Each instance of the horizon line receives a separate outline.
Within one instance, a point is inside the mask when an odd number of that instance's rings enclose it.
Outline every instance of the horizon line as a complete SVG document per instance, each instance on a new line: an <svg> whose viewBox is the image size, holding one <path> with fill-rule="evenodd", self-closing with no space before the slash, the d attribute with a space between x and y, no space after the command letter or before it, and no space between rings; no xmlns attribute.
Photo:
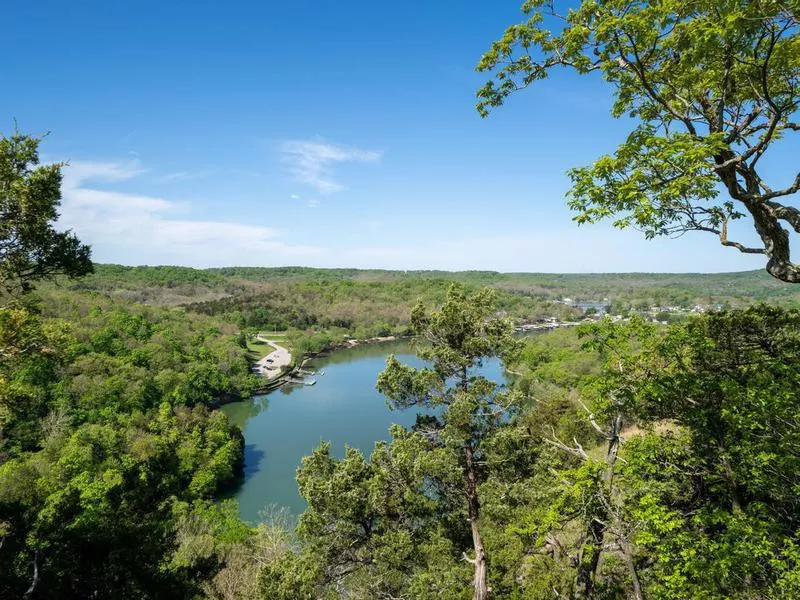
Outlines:
<svg viewBox="0 0 800 600"><path fill-rule="evenodd" d="M731 275L754 274L762 273L769 276L765 269L755 269L736 271L615 271L594 272L564 271L501 271L482 269L462 269L458 270L438 269L407 269L375 267L320 267L292 264L282 265L260 266L231 265L218 267L198 267L176 264L143 264L137 265L117 263L93 262L93 266L108 266L128 268L178 268L199 271L210 271L228 269L256 269L267 270L290 269L301 269L323 271L375 271L391 273L449 273L453 274L468 273L482 273L498 275L564 275L587 276L616 275Z"/></svg>

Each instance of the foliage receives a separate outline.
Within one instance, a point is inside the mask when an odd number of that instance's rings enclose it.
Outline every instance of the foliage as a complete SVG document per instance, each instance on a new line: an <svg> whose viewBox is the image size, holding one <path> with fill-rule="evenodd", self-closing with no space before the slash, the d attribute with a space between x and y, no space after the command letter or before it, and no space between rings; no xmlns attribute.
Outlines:
<svg viewBox="0 0 800 600"><path fill-rule="evenodd" d="M773 278L763 271L717 274L669 274L647 273L565 274L416 271L390 271L293 268L192 269L180 267L128 267L95 264L95 274L63 286L73 289L97 291L114 298L152 305L185 305L195 312L223 317L240 327L269 329L298 328L344 330L338 325L345 324L349 334L362 338L407 332L411 309L419 298L429 305L442 302L449 283L461 283L471 290L487 287L496 288L498 308L517 321L533 321L553 316L561 320L576 320L582 311L560 302L567 298L611 305L613 315L656 308L691 309L698 305L706 308L745 307L761 301L796 307L800 302L800 291Z"/></svg>
<svg viewBox="0 0 800 600"><path fill-rule="evenodd" d="M664 598L700 597L737 597L742 580L748 582L746 594L772 594L787 565L781 557L795 544L800 508L797 504L800 467L795 449L800 441L800 414L796 402L800 313L759 306L742 312L720 313L672 330L665 336L649 340L640 352L628 359L629 369L614 386L632 388L630 413L647 423L671 422L677 429L654 440L651 433L631 446L626 474L633 482L655 478L657 486L632 485L632 517L642 522L638 542L657 557L651 576L654 593ZM662 465L658 474L653 471L653 464Z"/></svg>
<svg viewBox="0 0 800 600"><path fill-rule="evenodd" d="M133 304L88 291L56 289L40 285L41 298L0 311L0 422L3 434L0 467L0 596L19 597L34 584L30 597L170 597L339 599L473 597L479 556L484 556L486 592L496 598L529 599L560 597L623 598L779 598L796 596L800 579L798 543L800 415L794 401L800 362L800 311L763 305L712 313L664 327L635 317L619 324L608 321L512 340L510 322L494 304L498 293L455 287L444 293L435 311L417 306L405 325L419 336L424 367L415 370L391 357L378 383L393 407L421 411L412 430L392 427L390 442L378 442L369 457L352 448L336 460L325 443L301 463L297 485L309 505L292 533L287 516L273 515L254 527L239 520L234 502L215 500L240 475L243 439L221 413L209 409L217 398L249 393L248 353L235 326L196 312ZM513 389L500 386L474 373L480 361L499 354L517 375ZM318 344L336 342L332 333L318 333ZM303 279L308 273L291 271L280 276Z"/></svg>
<svg viewBox="0 0 800 600"><path fill-rule="evenodd" d="M13 589L25 590L32 563L37 565L38 585L54 597L83 597L92 595L126 597L161 596L169 589L179 590L185 586L160 570L162 557L172 549L170 507L175 500L208 497L236 475L236 465L241 463L241 440L233 434L223 414L208 414L204 408L174 410L164 403L154 418L140 414L119 415L110 422L84 424L70 433L61 427L49 435L41 452L23 454L0 465L0 504L5 514L12 514L10 533L4 537L3 556L8 566L4 593L14 597Z"/></svg>
<svg viewBox="0 0 800 600"><path fill-rule="evenodd" d="M412 329L428 344L417 349L418 356L432 365L418 370L402 364L393 356L388 357L386 369L378 377L378 389L388 397L393 407L404 408L416 406L442 410L441 417L435 416L428 421L428 432L435 444L446 450L447 465L452 481L448 482L451 490L441 489L440 494L444 496L456 489L459 497L465 498L473 545L474 558L463 557L474 566L473 599L480 600L489 597L486 552L480 530L480 505L478 486L483 477L481 465L485 459L483 442L502 422L503 418L514 405L517 396L497 389L497 384L469 372L485 360L514 350L512 322L492 316L495 310L493 291L487 288L468 296L463 289L452 285L441 308L427 313L422 303L416 306L411 315Z"/></svg>
<svg viewBox="0 0 800 600"><path fill-rule="evenodd" d="M38 150L41 139L16 133L9 137L0 137L0 285L6 292L14 294L31 290L35 281L63 274L73 277L92 272L89 247L83 244L69 231L57 232L52 224L57 219L61 196L62 164L40 165Z"/></svg>
<svg viewBox="0 0 800 600"><path fill-rule="evenodd" d="M494 73L493 78L478 93L478 109L484 117L490 109L501 105L509 95L547 77L556 67L568 67L581 75L598 72L614 89L613 116L633 118L635 127L613 155L604 156L588 167L573 169L569 204L581 224L613 217L615 227L636 226L649 237L703 230L718 236L722 244L747 253L766 254L768 273L785 282L800 282L800 270L790 259L788 227L800 232L800 211L784 201L800 190L800 174L790 173L791 182L766 182L762 159L774 153L773 146L800 129L795 119L800 97L800 25L797 2L774 0L720 2L716 0L667 0L659 2L606 0L585 0L561 13L551 0L527 0L522 7L529 20L510 27L482 58L477 69ZM751 248L728 238L729 222L749 216L762 245Z"/></svg>
<svg viewBox="0 0 800 600"><path fill-rule="evenodd" d="M93 597L191 597L224 566L217 558L200 562L188 571L184 561L168 559L181 541L179 524L188 517L178 506L211 498L238 480L242 469L243 439L222 413L208 410L214 401L226 395L249 394L256 382L249 372L249 360L230 326L175 310L133 306L99 296L43 288L40 303L26 296L24 304L0 309L0 498L0 597L56 598Z"/></svg>
<svg viewBox="0 0 800 600"><path fill-rule="evenodd" d="M208 302L188 304L187 309L211 315L222 315L243 327L283 330L289 328L301 329L344 330L362 338L405 334L409 332L409 315L416 300L423 300L428 303L438 303L442 301L451 282L444 278L434 279L419 277L395 281L334 280L321 283L300 280L287 283L268 281L260 283L261 292L243 294ZM539 299L503 291L498 294L498 304L500 308L520 318L540 318L553 313L578 315L576 311L546 303Z"/></svg>
<svg viewBox="0 0 800 600"><path fill-rule="evenodd" d="M376 597L397 592L403 588L412 572L413 560L425 540L436 533L431 530L434 503L423 491L429 458L425 451L426 443L422 436L394 427L392 444L378 443L369 461L357 451L348 447L344 460L336 461L329 455L329 445L324 444L310 456L305 458L298 472L298 482L301 493L308 503L308 508L301 516L298 533L321 567L314 584L322 587L339 585L345 581L349 587L360 589L364 597Z"/></svg>

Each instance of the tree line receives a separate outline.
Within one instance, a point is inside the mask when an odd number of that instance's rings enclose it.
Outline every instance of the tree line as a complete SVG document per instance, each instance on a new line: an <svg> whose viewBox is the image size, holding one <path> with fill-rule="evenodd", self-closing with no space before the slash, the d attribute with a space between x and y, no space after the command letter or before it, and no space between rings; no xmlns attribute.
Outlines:
<svg viewBox="0 0 800 600"><path fill-rule="evenodd" d="M42 290L40 303L31 292L42 280L91 274L91 250L70 232L56 231L62 166L38 164L38 139L16 133L0 142L0 596L30 598L218 598L323 599L781 598L800 597L800 417L796 401L800 356L800 311L765 305L713 312L662 328L635 317L624 323L601 322L522 344L510 337L509 319L537 293L510 285L497 294L474 284L495 274L467 273L466 288L422 279L434 291L416 306L393 306L390 317L370 305L369 295L388 303L415 287L379 271L366 283L347 269L330 275L292 267L279 272L282 284L302 287L264 289L263 271L239 269L199 274L173 268L151 286L152 271L135 272L147 289L127 289L140 301L158 289L164 304L181 304L199 291L209 303L191 307L196 313L138 307L98 295ZM649 238L703 231L735 251L763 256L766 273L784 283L800 282L800 267L792 260L790 232L800 232L800 214L790 201L800 189L800 175L764 167L774 148L797 132L800 21L795 0L583 1L564 10L551 0L530 0L523 5L526 20L507 29L477 65L492 78L478 93L478 110L484 115L562 67L582 75L601 74L613 93L612 115L632 119L632 130L616 151L570 173L569 205L582 225L610 218L616 227L637 227ZM242 472L242 434L208 405L220 394L247 394L251 389L244 340L218 316L241 325L265 323L270 317L331 327L402 325L427 342L417 351L427 365L415 369L391 357L376 383L394 409L422 410L413 428L395 427L368 457L352 448L336 460L325 443L303 460L296 479L308 507L293 530L278 516L255 527L238 520L234 503L214 500ZM474 368L496 355L520 376L510 387L485 379ZM734 237L736 220L749 225L758 243ZM245 290L255 301L220 300Z"/></svg>
<svg viewBox="0 0 800 600"><path fill-rule="evenodd" d="M182 311L133 305L95 293L78 293L37 285L59 275L78 277L92 270L89 251L71 232L57 232L53 226L60 199L61 165L38 165L38 139L16 135L0 139L0 205L2 212L0 271L0 450L0 598L95 598L192 597L200 593L204 573L213 573L214 563L185 565L174 553L179 544L180 524L192 520L195 514L226 513L213 499L242 475L243 437L211 403L224 395L249 397L255 385L243 339L231 325Z"/></svg>

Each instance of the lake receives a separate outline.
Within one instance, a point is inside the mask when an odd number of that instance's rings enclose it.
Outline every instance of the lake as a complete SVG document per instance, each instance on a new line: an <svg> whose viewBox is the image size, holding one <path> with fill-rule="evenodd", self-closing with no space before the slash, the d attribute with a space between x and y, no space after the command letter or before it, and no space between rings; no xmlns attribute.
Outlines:
<svg viewBox="0 0 800 600"><path fill-rule="evenodd" d="M258 522L260 511L273 506L287 508L295 517L305 509L305 503L298 493L295 476L302 457L308 455L323 441L331 441L333 454L342 458L346 444L359 449L366 455L370 454L376 441L389 439L388 428L393 422L410 428L415 421L417 410L393 411L388 408L384 397L375 388L378 375L383 369L388 355L394 353L405 363L420 367L423 363L413 355L409 341L394 341L339 350L311 362L308 368L325 373L314 377L318 382L312 386L290 385L249 401L227 404L221 409L243 430L245 442L244 482L232 496L238 500L242 519ZM505 381L500 360L493 359L484 364L480 373L495 381Z"/></svg>

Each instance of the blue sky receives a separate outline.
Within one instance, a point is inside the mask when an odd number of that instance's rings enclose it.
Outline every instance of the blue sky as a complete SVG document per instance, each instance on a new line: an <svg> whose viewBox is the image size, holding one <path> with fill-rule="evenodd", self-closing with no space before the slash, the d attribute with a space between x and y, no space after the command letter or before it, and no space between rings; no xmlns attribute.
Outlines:
<svg viewBox="0 0 800 600"><path fill-rule="evenodd" d="M645 241L637 232L619 232L606 225L577 227L565 206L566 170L613 150L625 134L625 123L609 118L610 92L601 82L561 74L518 96L486 120L474 111L474 93L485 78L473 70L481 54L508 24L520 20L519 0L410 0L394 3L368 1L244 2L68 2L41 0L6 5L0 49L8 59L3 68L4 93L0 98L0 132L10 133L15 118L24 133L50 133L42 149L45 160L68 160L61 221L93 246L95 261L129 264L240 265L295 265L565 272L655 271L720 271L759 268L763 260L720 247L715 238L697 233L678 240Z"/></svg>

